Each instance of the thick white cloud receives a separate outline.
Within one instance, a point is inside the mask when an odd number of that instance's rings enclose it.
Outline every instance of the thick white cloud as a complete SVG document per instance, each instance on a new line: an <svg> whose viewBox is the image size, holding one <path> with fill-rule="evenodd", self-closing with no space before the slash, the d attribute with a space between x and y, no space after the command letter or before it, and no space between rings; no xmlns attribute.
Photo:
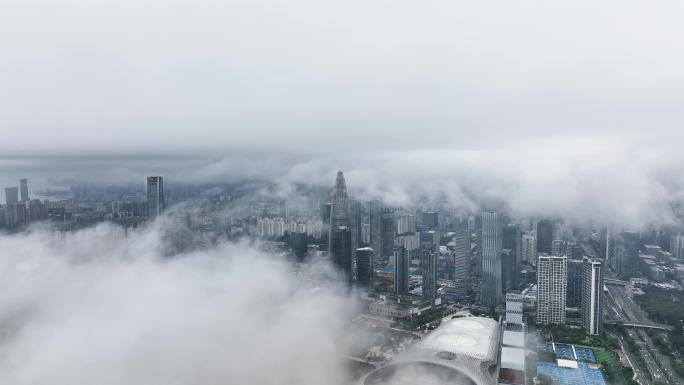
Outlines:
<svg viewBox="0 0 684 385"><path fill-rule="evenodd" d="M162 385L185 384L309 384L340 383L345 377L339 344L340 330L352 303L336 293L334 284L327 284L316 290L296 277L286 264L245 245L224 245L213 249L165 258L160 256L161 223L154 228L125 234L123 230L105 225L57 237L41 230L0 238L0 383L17 385L44 384Z"/></svg>

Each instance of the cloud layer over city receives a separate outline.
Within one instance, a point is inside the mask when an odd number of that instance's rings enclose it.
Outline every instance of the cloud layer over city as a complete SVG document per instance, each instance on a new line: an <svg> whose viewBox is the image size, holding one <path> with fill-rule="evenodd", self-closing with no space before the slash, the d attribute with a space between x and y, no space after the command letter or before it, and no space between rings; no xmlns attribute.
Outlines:
<svg viewBox="0 0 684 385"><path fill-rule="evenodd" d="M0 15L0 71L1 183L6 186L28 176L36 190L58 182L85 180L106 183L139 182L144 175L161 174L171 183L273 181L286 194L294 183L328 187L337 168L345 170L351 190L363 197L379 196L401 205L426 196L429 204L444 201L469 209L494 201L503 202L513 213L564 216L573 220L623 223L628 226L671 220L670 204L681 197L681 151L676 147L684 138L683 56L678 49L684 38L684 27L680 20L684 5L678 1L599 3L584 0L572 2L498 1L473 2L349 1L336 4L317 1L115 1L10 1Z"/></svg>
<svg viewBox="0 0 684 385"><path fill-rule="evenodd" d="M36 384L168 385L181 384L332 384L345 380L338 337L347 311L351 305L331 284L314 287L299 280L285 263L245 245L229 245L163 258L160 250L164 224L157 222L152 228L134 231L103 225L60 236L39 229L16 235L0 235L0 372L0 383L17 385Z"/></svg>

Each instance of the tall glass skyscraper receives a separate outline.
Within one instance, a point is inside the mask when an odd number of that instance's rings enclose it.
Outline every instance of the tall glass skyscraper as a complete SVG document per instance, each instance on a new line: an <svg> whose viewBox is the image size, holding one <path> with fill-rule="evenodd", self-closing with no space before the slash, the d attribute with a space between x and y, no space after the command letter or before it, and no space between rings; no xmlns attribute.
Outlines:
<svg viewBox="0 0 684 385"><path fill-rule="evenodd" d="M163 178L160 176L152 176L147 178L147 198L148 214L148 218L153 219L161 215L165 208L165 204L163 184Z"/></svg>
<svg viewBox="0 0 684 385"><path fill-rule="evenodd" d="M501 216L493 212L483 212L481 215L481 233L478 239L479 245L479 252L481 255L482 266L481 270L482 274L480 301L483 306L494 307L502 301L502 266L501 262L502 244L502 230L503 226Z"/></svg>
<svg viewBox="0 0 684 385"><path fill-rule="evenodd" d="M328 249L329 254L333 262L345 275L345 279L350 282L352 278L352 267L353 261L352 254L357 250L352 250L352 224L350 202L345 180L342 171L338 171L336 178L331 201L330 221Z"/></svg>
<svg viewBox="0 0 684 385"><path fill-rule="evenodd" d="M399 295L408 293L409 285L409 252L404 246L398 246L394 248L394 261L395 267L394 286L395 294Z"/></svg>

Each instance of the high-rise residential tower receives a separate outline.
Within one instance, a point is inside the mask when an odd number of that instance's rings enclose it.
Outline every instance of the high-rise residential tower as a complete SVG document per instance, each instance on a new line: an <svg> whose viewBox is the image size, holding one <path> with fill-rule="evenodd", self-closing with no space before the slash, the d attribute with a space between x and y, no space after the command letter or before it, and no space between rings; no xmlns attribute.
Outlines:
<svg viewBox="0 0 684 385"><path fill-rule="evenodd" d="M481 217L481 233L478 239L478 251L482 257L480 259L482 264L481 271L482 277L480 301L483 306L494 307L498 305L502 300L503 295L502 288L502 267L501 263L502 241L502 220L501 216L493 212L482 212Z"/></svg>
<svg viewBox="0 0 684 385"><path fill-rule="evenodd" d="M151 176L147 178L147 196L148 218L153 219L161 215L165 208L165 203L163 183L163 178L160 176Z"/></svg>
<svg viewBox="0 0 684 385"><path fill-rule="evenodd" d="M26 178L21 178L20 181L20 193L21 201L24 202L28 202L29 200L28 183Z"/></svg>
<svg viewBox="0 0 684 385"><path fill-rule="evenodd" d="M588 334L593 335L600 335L602 330L603 292L603 275L601 260L585 257L583 261L581 315L583 325Z"/></svg>
<svg viewBox="0 0 684 385"><path fill-rule="evenodd" d="M680 234L670 236L670 253L677 259L684 259L684 235Z"/></svg>
<svg viewBox="0 0 684 385"><path fill-rule="evenodd" d="M544 324L565 324L566 295L567 277L567 257L563 256L554 256L546 254L540 254L538 259L537 270L538 291L537 296L537 323Z"/></svg>
<svg viewBox="0 0 684 385"><path fill-rule="evenodd" d="M533 266L536 266L537 260L537 244L536 235L533 231L528 233L522 234L521 239L521 252L523 261Z"/></svg>

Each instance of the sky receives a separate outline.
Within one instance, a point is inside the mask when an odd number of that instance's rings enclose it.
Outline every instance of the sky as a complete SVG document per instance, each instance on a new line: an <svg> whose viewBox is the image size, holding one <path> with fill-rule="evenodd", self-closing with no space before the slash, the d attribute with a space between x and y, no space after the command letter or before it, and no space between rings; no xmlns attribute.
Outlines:
<svg viewBox="0 0 684 385"><path fill-rule="evenodd" d="M675 0L590 2L586 1L372 1L159 1L5 0L0 15L0 170L4 186L29 173L37 189L49 184L49 180L86 178L133 181L153 172L194 181L205 179L237 180L286 176L314 184L332 184L337 167L358 178L348 184L399 203L413 198L410 191L431 184L451 191L434 191L463 206L472 205L463 195L497 195L524 213L539 200L533 211L586 212L607 205L598 219L635 222L666 217L667 201L648 202L648 197L669 199L681 195L679 143L684 139L684 56L679 48L684 44L683 3Z"/></svg>

